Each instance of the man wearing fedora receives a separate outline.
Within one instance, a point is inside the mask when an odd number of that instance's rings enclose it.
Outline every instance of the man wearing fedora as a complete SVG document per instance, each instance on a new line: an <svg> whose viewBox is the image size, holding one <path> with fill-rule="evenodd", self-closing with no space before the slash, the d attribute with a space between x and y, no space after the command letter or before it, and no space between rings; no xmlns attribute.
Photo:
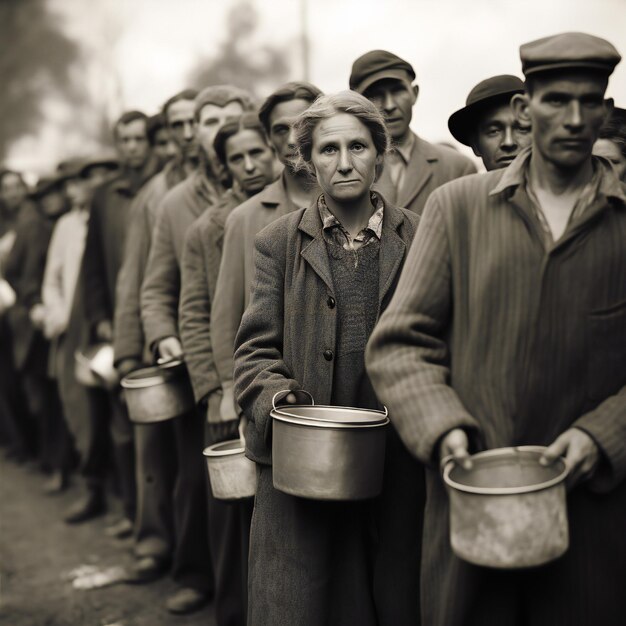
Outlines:
<svg viewBox="0 0 626 626"><path fill-rule="evenodd" d="M608 41L582 33L562 33L520 46L526 91L511 100L518 120L532 126L532 143L506 168L454 181L438 189L430 198L393 299L370 339L367 360L372 382L408 449L428 466L422 566L422 622L431 626L546 626L556 624L579 626L623 624L626 613L626 536L624 529L626 490L626 192L609 163L592 155L592 147L613 105L605 96L608 79L621 57ZM546 466L562 455L568 465L569 550L560 558L535 569L499 570L471 565L453 554L450 544L448 499L438 466L449 455L467 469L471 464L470 452L528 444L546 446L541 461Z"/></svg>
<svg viewBox="0 0 626 626"><path fill-rule="evenodd" d="M513 95L524 93L524 84L518 77L510 75L499 75L483 80L472 89L467 98L465 107L452 114L448 121L449 130L456 140L472 149L475 155L481 158L487 171L507 167L517 156L521 150L531 143L530 126L517 120L510 105Z"/></svg>
<svg viewBox="0 0 626 626"><path fill-rule="evenodd" d="M384 50L372 50L354 61L349 81L350 88L365 96L377 106L383 115L392 140L392 148L386 157L382 173L376 184L378 190L388 202L421 214L428 197L433 190L444 183L464 175L476 172L476 168L471 160L449 147L429 143L411 131L412 109L418 97L419 87L415 83L416 73L408 62L392 53Z"/></svg>

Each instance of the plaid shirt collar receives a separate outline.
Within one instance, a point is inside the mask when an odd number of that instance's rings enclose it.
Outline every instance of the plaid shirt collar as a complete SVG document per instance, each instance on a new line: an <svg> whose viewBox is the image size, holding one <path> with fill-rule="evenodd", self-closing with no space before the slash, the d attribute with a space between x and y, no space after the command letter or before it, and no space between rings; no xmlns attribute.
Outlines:
<svg viewBox="0 0 626 626"><path fill-rule="evenodd" d="M323 194L319 196L317 204L325 236L330 239L332 243L337 243L347 249L353 249L368 244L374 237L380 241L382 234L384 211L384 203L381 197L374 192L370 192L370 197L372 205L375 209L366 226L354 237L346 230L334 214L332 214L327 205Z"/></svg>

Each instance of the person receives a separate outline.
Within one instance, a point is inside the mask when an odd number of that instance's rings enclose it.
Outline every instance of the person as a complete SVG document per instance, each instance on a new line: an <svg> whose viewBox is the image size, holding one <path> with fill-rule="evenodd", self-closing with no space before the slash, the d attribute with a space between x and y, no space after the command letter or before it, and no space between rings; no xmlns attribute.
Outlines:
<svg viewBox="0 0 626 626"><path fill-rule="evenodd" d="M259 109L259 117L278 159L284 167L281 177L228 215L225 227L223 253L211 311L211 334L214 359L222 393L219 413L221 422L238 422L240 412L234 399L233 372L233 358L235 338L243 313L249 302L249 294L254 272L254 238L263 228L276 219L298 208L309 205L318 190L306 174L296 166L297 154L293 125L297 118L322 93L317 87L307 82L295 81L284 85L268 96Z"/></svg>
<svg viewBox="0 0 626 626"><path fill-rule="evenodd" d="M147 131L149 144L150 144L153 157L157 160L157 171L161 171L165 165L177 156L177 147L171 136L165 116L161 113L157 113L149 118Z"/></svg>
<svg viewBox="0 0 626 626"><path fill-rule="evenodd" d="M592 148L612 103L604 99L609 77L621 57L610 42L584 33L563 33L521 45L520 52L527 93L513 96L512 105L520 122L532 126L532 143L507 168L461 179L439 188L429 200L395 295L371 337L366 358L372 382L410 452L427 464L427 507L423 539L422 586L423 622L431 626L502 625L540 626L562 622L572 626L622 623L626 608L622 581L626 579L626 544L623 527L626 498L624 435L626 428L626 254L626 192L607 162L592 156ZM452 554L448 536L448 501L437 463L448 454L467 468L470 452L526 444L547 446L542 462L548 464L563 455L569 468L568 510L570 545L564 557L532 570L495 570L468 564Z"/></svg>
<svg viewBox="0 0 626 626"><path fill-rule="evenodd" d="M361 95L348 91L319 97L296 121L296 144L304 164L314 174L322 193L306 208L292 212L265 228L255 239L255 275L250 303L244 314L236 341L234 381L237 400L249 422L246 432L246 455L257 463L258 480L250 538L248 624L385 624L377 613L374 585L376 553L369 545L377 540L375 502L326 502L293 497L274 489L272 481L270 413L274 394L279 402L298 402L306 390L319 404L382 409L365 373L364 352L366 339L389 301L419 218L413 213L387 203L372 187L390 142L383 118L375 106Z"/></svg>
<svg viewBox="0 0 626 626"><path fill-rule="evenodd" d="M465 107L452 114L448 121L448 128L455 139L461 143L472 148L475 155L482 159L485 169L489 171L507 166L514 160L521 150L530 144L530 127L522 124L516 119L510 105L511 96L524 92L524 83L515 75L500 75L485 79L472 88L467 98Z"/></svg>
<svg viewBox="0 0 626 626"><path fill-rule="evenodd" d="M218 130L227 118L252 108L252 100L246 92L231 85L218 85L206 88L197 95L195 106L200 165L188 178L166 194L158 210L144 279L141 289L141 316L146 343L157 358L168 360L182 357L178 320L180 288L180 264L185 234L195 219L218 200L224 190L213 166L213 141ZM173 420L173 428L178 466L174 493L173 510L177 535L172 575L180 587L165 603L170 612L181 614L196 611L206 603L212 593L213 579L208 542L206 518L206 471L202 451L204 431L204 416L194 408L191 412Z"/></svg>
<svg viewBox="0 0 626 626"><path fill-rule="evenodd" d="M185 241L181 263L180 328L181 341L196 400L206 417L207 427L205 442L206 446L239 437L237 423L221 423L219 411L221 396L219 381L212 356L210 329L210 313L219 271L226 218L235 207L259 192L274 180L274 151L269 145L264 129L256 113L250 112L226 121L214 139L214 151L224 170L232 181L232 185L219 202L200 216L189 229ZM210 490L208 496L209 509L208 532L215 582L215 594L214 598L216 621L219 626L245 626L247 611L247 574L248 542L252 509L252 500L228 503L214 499Z"/></svg>
<svg viewBox="0 0 626 626"><path fill-rule="evenodd" d="M44 309L41 297L41 291L47 251L54 224L67 208L67 203L63 188L63 177L55 174L40 178L33 195L38 207L33 213L20 220L15 231L15 240L5 266L5 278L16 293L16 303L7 311L7 320L13 336L13 360L29 411L21 417L24 436L32 451L38 456L42 468L53 473L50 481L44 485L44 490L50 492L60 491L64 486L64 479L71 463L71 443L61 415L61 408L54 382L49 379L47 368L49 345L43 334Z"/></svg>
<svg viewBox="0 0 626 626"><path fill-rule="evenodd" d="M166 194L195 171L197 160L195 132L190 133L195 127L194 109L197 90L185 89L171 97L163 104L162 111L170 136L176 147L176 155L164 168L146 183L133 201L122 265L117 279L113 345L115 366L120 378L137 369L152 364L152 355L145 341L140 312L140 293L148 259L157 211ZM134 537L134 561L126 579L128 583L150 582L164 575L170 567L175 542L172 510L172 495L176 473L172 425L168 422L134 426L137 492L137 512Z"/></svg>
<svg viewBox="0 0 626 626"><path fill-rule="evenodd" d="M383 50L373 50L354 60L349 80L350 89L362 94L376 105L384 117L392 139L392 148L386 158L382 174L376 185L388 201L421 214L428 197L433 190L442 184L458 177L475 172L476 168L470 159L447 147L429 143L411 131L412 110L419 93L418 85L413 83L416 77L415 72L410 64L393 53Z"/></svg>
<svg viewBox="0 0 626 626"><path fill-rule="evenodd" d="M153 172L148 168L150 152L147 136L147 116L139 111L128 111L120 116L114 125L113 133L121 167L117 176L97 189L92 197L81 271L85 322L88 326L89 343L111 343L113 338L113 320L116 278L121 264L132 201L142 184ZM108 391L108 407L102 407L102 395L90 395L92 406L91 417L97 422L92 425L93 433L109 432L112 440L115 465L118 473L123 504L123 517L107 531L116 536L127 536L132 533L135 510L134 448L132 428L119 389ZM103 513L106 508L103 480L88 482L86 495L70 507L64 519L68 523L81 523ZM104 474L106 459L105 451L96 449L93 455ZM94 441L96 448L104 447L104 440Z"/></svg>
<svg viewBox="0 0 626 626"><path fill-rule="evenodd" d="M600 130L599 136L594 145L593 154L608 159L612 164L622 182L626 182L626 110L624 109L615 107L611 115L605 124Z"/></svg>
<svg viewBox="0 0 626 626"><path fill-rule="evenodd" d="M83 159L75 159L59 165L70 210L60 217L55 225L48 249L42 286L42 302L44 307L43 334L50 342L50 349L48 373L57 383L62 409L63 421L51 429L50 436L56 443L57 457L65 462L57 470L56 485L53 480L50 486L54 491L64 489L67 480L68 454L72 439L82 453L83 467L89 458L88 431L90 405L86 389L77 382L74 373L74 352L82 346L84 336L82 315L77 315L75 301L85 243L91 198L95 186L103 183L108 173L117 168L117 159L104 153Z"/></svg>

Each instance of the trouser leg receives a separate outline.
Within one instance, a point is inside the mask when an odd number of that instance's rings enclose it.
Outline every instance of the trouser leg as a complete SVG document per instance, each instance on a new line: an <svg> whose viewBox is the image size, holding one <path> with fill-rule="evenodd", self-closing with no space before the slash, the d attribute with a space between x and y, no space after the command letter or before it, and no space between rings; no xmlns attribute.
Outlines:
<svg viewBox="0 0 626 626"><path fill-rule="evenodd" d="M66 472L70 470L74 456L73 442L65 420L59 392L55 381L49 379L45 382L46 394L46 409L44 413L43 433L48 451L48 460L53 470Z"/></svg>
<svg viewBox="0 0 626 626"><path fill-rule="evenodd" d="M111 434L109 428L109 401L106 392L99 389L88 389L88 406L89 430L84 458L81 473L86 482L88 489L93 490L98 490L103 492L110 466L111 450Z"/></svg>
<svg viewBox="0 0 626 626"><path fill-rule="evenodd" d="M176 470L176 457L173 434L173 425L169 420L161 423L134 425L136 464L137 504L137 514L135 528L135 554L139 557L154 557L167 560L171 556L174 541L173 536L172 500Z"/></svg>
<svg viewBox="0 0 626 626"><path fill-rule="evenodd" d="M133 435L133 427L128 415L126 407L122 401L121 393L118 389L110 393L111 417L110 426L114 452L120 485L125 517L134 522L136 510L135 454Z"/></svg>
<svg viewBox="0 0 626 626"><path fill-rule="evenodd" d="M250 527L253 505L253 498L230 502L214 498L209 483L208 488L208 533L215 580L215 590L214 601L217 626L242 626L246 625L247 605L247 569ZM239 438L238 430L236 426L233 431L219 439L213 437L207 432L206 443L210 445L229 439Z"/></svg>
<svg viewBox="0 0 626 626"><path fill-rule="evenodd" d="M181 586L191 587L200 591L213 592L213 577L207 532L206 473L205 463L202 453L204 433L204 416L195 409L173 421L177 453L178 468L174 494L174 518L176 542L172 575Z"/></svg>

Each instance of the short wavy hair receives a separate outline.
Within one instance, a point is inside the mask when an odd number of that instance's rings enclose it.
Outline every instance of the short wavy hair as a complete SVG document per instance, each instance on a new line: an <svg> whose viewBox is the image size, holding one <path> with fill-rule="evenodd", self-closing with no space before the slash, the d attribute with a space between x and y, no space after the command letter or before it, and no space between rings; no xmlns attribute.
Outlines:
<svg viewBox="0 0 626 626"><path fill-rule="evenodd" d="M377 154L383 156L388 152L390 144L390 137L382 115L376 106L366 98L354 91L346 90L339 93L319 96L297 119L294 127L299 157L297 168L305 170L310 174L315 175L311 162L313 135L314 130L320 122L337 114L346 113L354 116L364 124L370 132Z"/></svg>
<svg viewBox="0 0 626 626"><path fill-rule="evenodd" d="M217 133L213 144L215 152L222 165L227 166L226 151L226 144L228 140L235 135L245 130L250 130L256 132L265 144L271 149L266 134L264 127L256 113L248 112L239 116L231 117L226 120Z"/></svg>

